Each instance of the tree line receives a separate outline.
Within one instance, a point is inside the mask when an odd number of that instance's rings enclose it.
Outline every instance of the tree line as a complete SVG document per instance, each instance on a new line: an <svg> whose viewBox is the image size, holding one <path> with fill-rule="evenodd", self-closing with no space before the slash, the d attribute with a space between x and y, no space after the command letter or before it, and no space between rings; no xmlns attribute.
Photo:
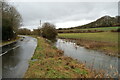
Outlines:
<svg viewBox="0 0 120 80"><path fill-rule="evenodd" d="M52 40L56 38L57 34L56 26L55 25L48 22L47 22L43 24L41 28L36 29L32 29L34 30L32 31L26 28L19 29L18 32L20 35L36 35L41 36L50 40Z"/></svg>
<svg viewBox="0 0 120 80"><path fill-rule="evenodd" d="M20 28L20 27L22 24L22 18L20 14L15 7L4 1L5 2L1 2L0 0L0 2L2 6L0 6L0 10L2 14L2 41L6 41L11 40L16 38L18 34L23 35L38 35L51 40L51 39L55 39L57 34L57 32L55 28L56 26L52 24L47 22L42 25L42 28L34 29L33 30L33 31L30 30L26 28Z"/></svg>

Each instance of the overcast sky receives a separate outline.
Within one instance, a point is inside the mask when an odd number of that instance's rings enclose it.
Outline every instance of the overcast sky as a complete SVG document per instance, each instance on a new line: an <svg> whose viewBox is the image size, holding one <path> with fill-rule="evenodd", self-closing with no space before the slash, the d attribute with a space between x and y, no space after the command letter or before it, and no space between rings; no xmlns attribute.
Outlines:
<svg viewBox="0 0 120 80"><path fill-rule="evenodd" d="M21 27L32 29L30 30L38 28L41 19L42 23L47 22L49 22L54 24L58 27L56 28L63 28L72 27L80 25L86 24L99 18L102 16L108 15L113 16L117 16L118 12L118 3L116 2L11 2L11 4L15 6L22 16L23 20L23 25L25 25Z"/></svg>

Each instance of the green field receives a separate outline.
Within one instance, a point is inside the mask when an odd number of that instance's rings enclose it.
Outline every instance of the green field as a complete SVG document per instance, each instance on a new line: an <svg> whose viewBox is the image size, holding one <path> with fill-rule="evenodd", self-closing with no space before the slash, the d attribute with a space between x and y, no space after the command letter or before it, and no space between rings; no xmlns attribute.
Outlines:
<svg viewBox="0 0 120 80"><path fill-rule="evenodd" d="M66 33L58 34L58 37L65 38L70 38L81 39L92 40L96 41L109 42L118 43L118 33L116 32L101 32L99 33ZM119 41L120 41L120 40L119 39Z"/></svg>
<svg viewBox="0 0 120 80"><path fill-rule="evenodd" d="M62 32L67 31L80 31L93 30L97 30L106 31L117 30L119 28L120 28L120 27L102 27L100 28L93 28L81 29L75 29L63 30L58 30L60 31L64 31Z"/></svg>
<svg viewBox="0 0 120 80"><path fill-rule="evenodd" d="M103 27L101 28L94 28L82 29L75 29L78 30L101 30L106 31L115 30L119 28L120 28L120 27Z"/></svg>
<svg viewBox="0 0 120 80"><path fill-rule="evenodd" d="M120 42L120 39L118 39L118 34L120 33L116 32L100 32L98 33L66 33L58 34L58 37L61 38L71 39L75 39L77 44L81 45L89 49L99 50L100 51L104 51L106 54L114 56L118 56L118 42Z"/></svg>

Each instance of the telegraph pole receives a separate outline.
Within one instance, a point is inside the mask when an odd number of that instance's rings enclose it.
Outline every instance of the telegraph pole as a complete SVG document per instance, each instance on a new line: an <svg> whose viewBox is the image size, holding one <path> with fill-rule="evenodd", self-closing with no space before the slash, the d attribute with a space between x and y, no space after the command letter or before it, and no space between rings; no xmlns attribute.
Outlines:
<svg viewBox="0 0 120 80"><path fill-rule="evenodd" d="M40 21L40 28L41 26L41 19Z"/></svg>
<svg viewBox="0 0 120 80"><path fill-rule="evenodd" d="M41 23L41 19L40 21L39 32L40 37L42 33L42 32L40 28L42 28Z"/></svg>

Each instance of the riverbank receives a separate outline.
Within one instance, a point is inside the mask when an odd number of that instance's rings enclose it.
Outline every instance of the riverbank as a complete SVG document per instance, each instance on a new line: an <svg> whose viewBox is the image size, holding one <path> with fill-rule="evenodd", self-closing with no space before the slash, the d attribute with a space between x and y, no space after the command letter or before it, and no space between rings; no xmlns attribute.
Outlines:
<svg viewBox="0 0 120 80"><path fill-rule="evenodd" d="M86 68L84 64L77 61L78 60L73 60L72 58L63 56L63 51L58 50L55 46L51 46L49 42L44 39L40 37L37 37L38 43L37 47L33 56L29 63L30 64L28 69L24 77L25 78L98 78L98 77L102 78L103 76L103 75L99 73L98 75L95 71L93 71L89 70L91 69Z"/></svg>
<svg viewBox="0 0 120 80"><path fill-rule="evenodd" d="M21 38L19 37L15 38L17 39L13 39L9 41L3 41L1 44L0 42L0 47L11 44L12 43L16 42Z"/></svg>
<svg viewBox="0 0 120 80"><path fill-rule="evenodd" d="M73 33L59 34L58 37L64 39L68 40L69 41L73 41L78 45L84 46L85 48L90 49L102 51L106 54L112 56L116 56L120 57L118 54L118 33L106 32L103 32L99 33Z"/></svg>

